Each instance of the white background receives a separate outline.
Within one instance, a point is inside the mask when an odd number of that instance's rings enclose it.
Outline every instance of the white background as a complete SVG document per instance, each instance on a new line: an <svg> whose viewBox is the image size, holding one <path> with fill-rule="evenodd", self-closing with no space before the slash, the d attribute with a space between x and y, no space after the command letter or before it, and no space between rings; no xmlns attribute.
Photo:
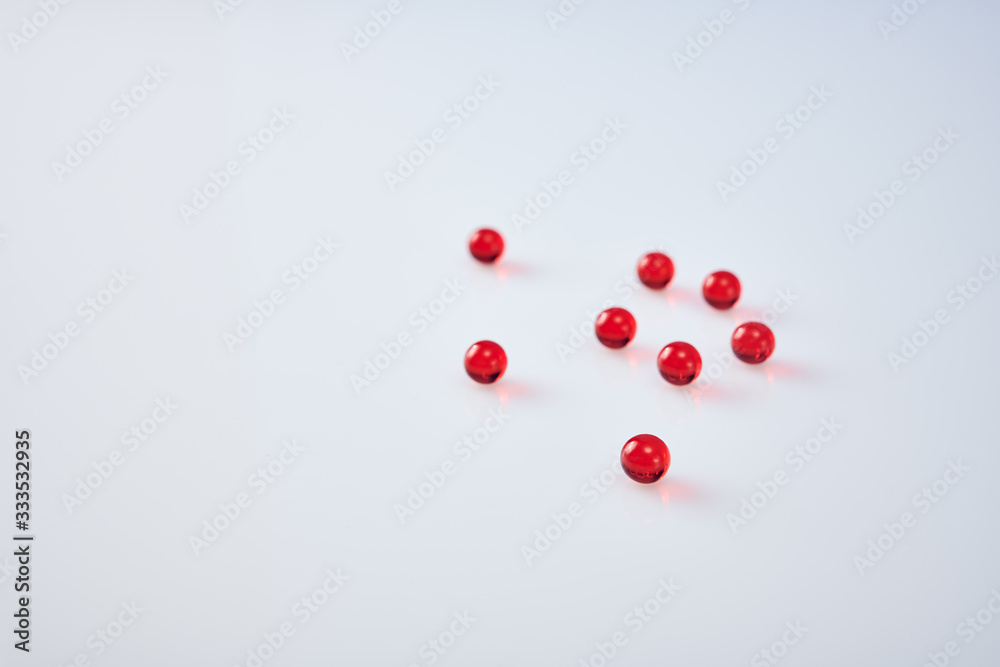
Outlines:
<svg viewBox="0 0 1000 667"><path fill-rule="evenodd" d="M246 0L221 20L210 0L145 3L80 0L67 4L24 45L0 45L0 203L2 303L2 539L13 532L13 432L32 430L32 653L12 649L13 578L1 572L3 665L67 665L82 653L97 666L245 665L265 634L292 620L297 631L266 665L429 665L421 649L466 609L477 621L435 665L579 665L620 630L628 637L609 665L747 665L796 621L809 630L780 661L788 665L921 665L952 640L961 649L956 666L994 666L1000 653L1000 619L966 643L955 628L1000 590L997 473L998 281L989 282L960 309L947 297L997 251L997 5L984 1L929 2L887 37L877 26L894 12L891 2L792 3L587 2L553 29L545 15L557 2L405 0L390 24L348 63L341 49L384 3ZM709 371L737 323L762 316L782 292L794 298L774 324L777 352L759 368L735 363L695 394L669 385L655 371L655 353L673 339L697 345ZM593 504L580 493L638 432L665 439L674 461L664 481L644 488L620 476ZM201 214L186 223L178 211L277 109L296 117ZM505 346L510 366L500 383L481 387L465 377L461 361L467 345L486 337ZM603 349L588 324L607 299L633 311L639 335L625 351ZM629 287L637 258L656 247L674 257L677 277L664 293ZM699 296L703 276L724 267L741 277L744 296L732 312L713 312ZM274 288L284 289L285 304L232 353L223 339ZM448 139L393 192L383 174L439 126ZM403 525L393 507L450 458L458 471ZM510 219L564 168L574 183L520 234ZM844 228L896 178L907 188L886 214L851 243ZM771 136L781 147L725 202L716 184ZM464 244L480 225L504 232L508 251L499 267L477 265ZM855 558L906 510L918 520L882 559L860 573ZM240 492L253 503L198 556L188 541ZM735 534L725 518L780 469L790 481ZM293 437L307 450L258 496L247 479ZM521 550L574 501L584 514L529 566ZM294 292L281 276L327 235L341 247ZM291 610L338 566L350 580L304 625ZM414 341L359 395L349 380L403 331ZM107 116L115 130L61 181L52 166ZM726 8L736 19L682 72L673 57ZM18 369L71 321L82 329L36 377L23 381ZM119 440L168 396L180 408L135 452ZM89 498L69 512L64 497L116 449L125 459ZM572 156L615 117L628 127L597 161L580 173ZM133 600L145 611L100 657L88 639ZM125 120L115 117L111 105L158 65L168 76ZM89 324L76 310L124 267L135 279ZM888 358L941 308L949 319L909 362L894 369ZM959 460L971 469L924 515L911 499ZM901 170L947 127L960 138L914 183ZM774 123L804 103L816 85L833 95L791 138L782 137ZM500 407L510 418L469 461L452 447ZM624 618L672 577L679 593L636 633ZM844 427L798 472L785 454L816 434L824 417ZM442 117L490 75L501 85L458 129ZM420 333L410 317L437 297L450 279L466 289ZM10 0L0 16L5 36L38 10L37 3ZM581 325L587 342L568 357L562 348Z"/></svg>

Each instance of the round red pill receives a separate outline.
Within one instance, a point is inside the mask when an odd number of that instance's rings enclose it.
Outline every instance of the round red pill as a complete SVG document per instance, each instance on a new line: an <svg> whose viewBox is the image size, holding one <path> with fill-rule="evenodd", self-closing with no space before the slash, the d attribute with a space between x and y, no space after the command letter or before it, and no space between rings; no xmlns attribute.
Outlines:
<svg viewBox="0 0 1000 667"><path fill-rule="evenodd" d="M656 482L666 473L669 468L671 460L670 453L665 443L658 437L647 434L643 434L635 436L626 443L621 452L620 460L623 470L629 478L639 483L648 484Z"/></svg>
<svg viewBox="0 0 1000 667"><path fill-rule="evenodd" d="M741 286L737 277L729 271L717 271L708 276L703 284L703 296L712 307L722 310L732 307L739 299L741 292Z"/></svg>
<svg viewBox="0 0 1000 667"><path fill-rule="evenodd" d="M502 254L504 250L504 240L500 233L492 229L484 228L474 232L469 241L469 249L474 258L483 263L494 263Z"/></svg>
<svg viewBox="0 0 1000 667"><path fill-rule="evenodd" d="M754 322L748 322L737 327L732 336L731 341L732 350L736 357L745 363L758 364L767 360L773 352L775 347L775 340L773 332L764 323Z"/></svg>
<svg viewBox="0 0 1000 667"><path fill-rule="evenodd" d="M630 312L622 308L615 307L603 311L597 318L595 324L595 332L598 339L604 346L615 349L625 347L635 336L637 327L635 318Z"/></svg>
<svg viewBox="0 0 1000 667"><path fill-rule="evenodd" d="M658 252L652 252L643 256L639 261L637 269L638 277L643 284L653 289L662 289L669 284L674 274L674 266L672 260L665 254Z"/></svg>
<svg viewBox="0 0 1000 667"><path fill-rule="evenodd" d="M477 382L484 384L492 383L499 379L505 372L507 364L507 357L502 347L494 342L485 340L474 343L468 350L465 355L464 363L466 371L471 378Z"/></svg>
<svg viewBox="0 0 1000 667"><path fill-rule="evenodd" d="M684 342L673 342L664 347L658 355L657 363L660 374L668 382L675 385L686 385L694 381L700 373L702 362L700 355L694 346Z"/></svg>

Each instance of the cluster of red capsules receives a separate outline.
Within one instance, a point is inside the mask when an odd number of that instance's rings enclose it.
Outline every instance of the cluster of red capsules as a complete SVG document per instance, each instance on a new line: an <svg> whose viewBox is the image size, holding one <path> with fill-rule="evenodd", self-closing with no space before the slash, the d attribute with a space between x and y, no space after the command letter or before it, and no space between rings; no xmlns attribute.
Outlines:
<svg viewBox="0 0 1000 667"><path fill-rule="evenodd" d="M641 483L653 483L663 477L670 465L670 453L665 443L655 435L641 434L630 439L621 450L621 462L624 472L632 479ZM681 386L692 383L701 372L702 360L696 348L687 342L675 341L664 346L657 356L657 365L660 375L671 384ZM774 351L775 338L769 327L759 322L746 322L737 327L731 337L731 345L734 355L745 363L758 364L767 360ZM465 370L475 382L490 384L500 379L506 370L507 358L503 348L493 341L483 340L473 344L465 354ZM634 316L627 309L612 307L600 313L595 322L595 337L607 347L617 350L626 346L635 338L637 326ZM737 277L729 271L716 271L707 277L702 286L702 294L709 305L718 310L725 310L734 306L741 294L741 286ZM646 287L658 290L664 289L674 277L674 264L668 256L658 251L642 256L637 267L638 278ZM474 258L483 263L495 263L505 250L502 236L494 230L485 228L474 232L469 241L469 249Z"/></svg>

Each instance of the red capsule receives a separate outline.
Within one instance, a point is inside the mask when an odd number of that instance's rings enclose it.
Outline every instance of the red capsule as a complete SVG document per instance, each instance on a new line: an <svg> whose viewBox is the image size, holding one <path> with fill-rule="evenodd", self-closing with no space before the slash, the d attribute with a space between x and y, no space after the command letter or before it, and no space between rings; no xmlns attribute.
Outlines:
<svg viewBox="0 0 1000 667"><path fill-rule="evenodd" d="M660 374L669 383L680 386L689 384L697 378L701 370L702 362L700 355L694 346L684 342L673 342L664 347L658 355L657 363Z"/></svg>
<svg viewBox="0 0 1000 667"><path fill-rule="evenodd" d="M635 319L630 312L622 308L615 307L603 311L597 318L595 324L595 332L599 341L607 347L615 349L625 347L635 336L637 327Z"/></svg>
<svg viewBox="0 0 1000 667"><path fill-rule="evenodd" d="M724 310L732 307L739 299L741 292L741 286L737 277L729 271L717 271L707 277L703 285L703 294L708 304L717 309Z"/></svg>
<svg viewBox="0 0 1000 667"><path fill-rule="evenodd" d="M645 255L639 260L637 271L640 281L645 285L653 289L662 289L668 285L674 274L674 266L672 260L665 254L658 252L653 252Z"/></svg>
<svg viewBox="0 0 1000 667"><path fill-rule="evenodd" d="M666 473L669 468L671 460L670 453L665 443L658 437L646 433L632 437L622 448L620 459L623 470L629 478L639 483L648 484L656 482Z"/></svg>
<svg viewBox="0 0 1000 667"><path fill-rule="evenodd" d="M732 350L736 357L745 363L758 364L767 360L773 352L775 347L775 340L773 332L764 323L754 322L748 322L737 327L732 336L731 341Z"/></svg>
<svg viewBox="0 0 1000 667"><path fill-rule="evenodd" d="M474 232L469 241L469 249L474 258L483 263L494 263L502 255L505 246L503 238L500 233L492 229L484 228Z"/></svg>
<svg viewBox="0 0 1000 667"><path fill-rule="evenodd" d="M498 380L505 372L507 365L507 357L502 347L494 342L485 340L474 343L466 352L464 362L467 373L475 381L484 384L489 384Z"/></svg>

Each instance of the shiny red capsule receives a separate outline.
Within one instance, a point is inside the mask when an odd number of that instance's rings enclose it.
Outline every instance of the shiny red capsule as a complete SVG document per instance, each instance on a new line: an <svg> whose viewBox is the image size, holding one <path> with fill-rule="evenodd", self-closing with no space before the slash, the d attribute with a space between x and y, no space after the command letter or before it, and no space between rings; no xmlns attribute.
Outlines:
<svg viewBox="0 0 1000 667"><path fill-rule="evenodd" d="M709 275L703 283L703 295L706 301L714 308L724 310L732 307L739 299L741 292L741 286L737 277L729 271L718 271Z"/></svg>
<svg viewBox="0 0 1000 667"><path fill-rule="evenodd" d="M635 336L637 327L635 318L630 312L622 308L615 307L603 311L597 318L595 324L595 332L599 341L607 347L615 349L625 347Z"/></svg>
<svg viewBox="0 0 1000 667"><path fill-rule="evenodd" d="M505 245L502 235L493 229L485 228L478 230L471 235L469 242L469 249L474 258L483 263L493 263L497 261L503 253Z"/></svg>
<svg viewBox="0 0 1000 667"><path fill-rule="evenodd" d="M773 333L765 324L757 322L748 322L737 327L732 336L731 341L732 350L736 357L742 361L751 364L758 364L767 360L773 352L775 347L775 338Z"/></svg>
<svg viewBox="0 0 1000 667"><path fill-rule="evenodd" d="M669 383L680 386L689 384L697 378L701 370L702 362L700 355L694 346L684 342L673 342L664 347L658 355L657 364L661 376Z"/></svg>
<svg viewBox="0 0 1000 667"><path fill-rule="evenodd" d="M477 382L484 384L491 384L501 378L507 368L507 357L502 347L494 342L485 340L474 343L468 350L465 355L464 363L466 371L471 378Z"/></svg>
<svg viewBox="0 0 1000 667"><path fill-rule="evenodd" d="M671 460L670 453L665 443L658 437L647 434L635 435L622 448L620 459L623 470L629 478L639 483L648 484L656 482L666 473L669 468Z"/></svg>
<svg viewBox="0 0 1000 667"><path fill-rule="evenodd" d="M637 268L638 277L643 284L653 289L662 289L668 285L674 274L674 266L672 260L665 254L658 252L653 252L645 255L639 260Z"/></svg>

